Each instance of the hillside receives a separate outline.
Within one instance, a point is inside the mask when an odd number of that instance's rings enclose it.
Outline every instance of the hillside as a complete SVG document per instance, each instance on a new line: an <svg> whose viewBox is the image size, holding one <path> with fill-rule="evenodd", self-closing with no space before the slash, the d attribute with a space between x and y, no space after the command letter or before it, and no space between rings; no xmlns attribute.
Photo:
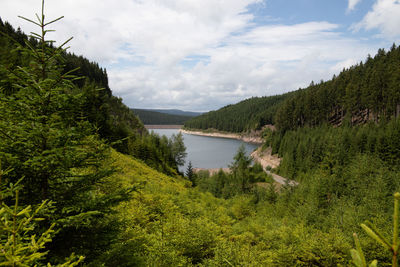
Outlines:
<svg viewBox="0 0 400 267"><path fill-rule="evenodd" d="M288 266L292 264L309 265L317 258L319 263L326 266L336 263L343 263L347 261L347 251L351 246L351 235L349 238L337 231L325 233L313 227L305 228L295 220L284 221L281 216L285 213L286 204L283 198L275 202L268 199L268 192L256 202L253 195L241 195L227 200L215 197L207 192L202 192L197 188L191 188L190 182L181 178L173 178L157 172L138 161L128 156L112 151L112 162L121 171L110 178L112 187L134 186L135 190L132 194L132 199L116 207L117 215L122 221L123 230L118 237L119 242L98 261L109 266L196 266L200 264L208 266L225 266L227 262L235 266L245 265L256 266ZM326 247L324 252L319 247Z"/></svg>
<svg viewBox="0 0 400 267"><path fill-rule="evenodd" d="M267 124L274 124L274 116L281 103L293 93L288 93L288 94L266 97L254 97L240 102L236 104L226 106L216 111L211 111L203 114L188 121L184 124L185 128L194 129L212 129L229 132L240 133L245 131L256 130Z"/></svg>
<svg viewBox="0 0 400 267"><path fill-rule="evenodd" d="M346 266L350 264L349 250L353 245L352 232L362 233L359 224L367 219L373 220L386 233L391 232L391 226L386 223L391 220L392 204L391 192L400 188L398 171L389 168L400 165L383 161L371 154L354 151L344 163L330 163L335 159L328 156L343 148L334 149L328 144L329 149L320 149L324 159L324 164L307 165L312 167L307 174L303 172L301 182L296 188L284 189L279 194L268 188L254 188L246 193L235 193L237 186L229 188L226 175L220 172L209 178L200 173L196 180L196 186L192 188L189 181L181 178L173 178L157 172L131 157L113 152L112 159L120 172L113 176L112 184L117 187L134 185L133 198L117 207L118 215L123 222L124 229L110 252L100 260L108 265L130 265L136 264L140 266L159 265L167 266L178 265L194 266L201 264L208 266L225 266L226 261L232 265L269 266ZM381 264L389 263L390 259L384 250L376 246L373 240L361 235L362 245L368 254L369 259L378 259ZM396 122L398 135L400 122ZM332 139L330 145L339 139ZM387 128L393 129L394 124Z"/></svg>
<svg viewBox="0 0 400 267"><path fill-rule="evenodd" d="M399 87L400 75L400 47L393 45L389 51L380 49L374 57L369 56L365 61L344 70L337 76L326 82L312 83L306 88L282 95L262 98L253 98L206 113L185 123L185 128L200 129L213 129L234 132L241 132L259 128L266 124L273 124L280 130L284 131L306 126L312 127L326 123L337 126L346 123L353 125L361 124L371 120L376 122L400 116L400 91Z"/></svg>
<svg viewBox="0 0 400 267"><path fill-rule="evenodd" d="M132 109L133 113L137 115L142 122L146 125L182 125L187 121L193 117L194 116L181 115L177 115L180 114L188 114L184 112L174 112L170 113L160 112L154 110L136 109Z"/></svg>
<svg viewBox="0 0 400 267"><path fill-rule="evenodd" d="M188 167L185 178L177 171L186 153L182 136L162 137L147 132L137 118L107 86L106 71L84 58L71 55L44 38L48 24L43 13L36 18L40 33L29 38L0 20L1 31L8 33L0 38L0 266L51 266L120 266L349 266L362 259L355 256L353 233L359 234L356 244L359 255L363 249L368 263L376 259L381 266L398 265L396 235L393 247L380 239L398 232L398 195L393 209L393 193L400 190L400 163L399 72L400 48L394 46L389 52L379 51L377 56L343 72L332 80L284 95L249 99L206 114L187 122L199 121L198 127L240 132L261 128L265 124L277 124L278 131L264 129L263 136L271 153L277 153L282 159L272 171L300 182L277 189L260 164L253 164L242 146L233 158L229 172L200 172L196 174ZM368 220L374 225L366 234L360 224ZM71 71L73 65L81 68L75 76ZM376 227L382 233L369 238ZM83 79L78 79L80 75L88 75Z"/></svg>
<svg viewBox="0 0 400 267"><path fill-rule="evenodd" d="M325 123L337 126L346 123L352 125L362 124L368 121L378 122L400 116L400 90L399 86L400 76L400 70L398 67L400 63L400 47L393 45L389 51L380 48L374 57L368 56L365 61L344 70L337 76L326 82L313 83L307 88L297 91L292 98L286 100L279 108L275 117L277 127L283 130L307 126L311 127Z"/></svg>
<svg viewBox="0 0 400 267"><path fill-rule="evenodd" d="M166 173L172 174L178 171L170 146L174 143L151 134L145 129L143 123L127 106L122 103L122 99L112 95L112 91L109 86L107 72L96 63L90 61L84 57L72 54L60 49L60 53L56 63L63 73L67 73L73 77L73 86L69 85L68 94L77 95L82 102L76 108L75 113L80 113L80 117L86 120L92 124L99 136L114 148L123 153L129 154L141 159L155 168ZM10 95L18 92L8 76L10 72L14 72L20 66L25 67L33 56L26 52L22 53L20 50L32 48L40 49L39 41L33 37L29 37L19 29L15 30L8 22L3 22L0 18L0 55L0 86L5 94ZM162 118L168 118L170 122L179 122L183 124L182 120L188 118L177 116L161 114ZM52 53L57 49L48 43L48 53Z"/></svg>
<svg viewBox="0 0 400 267"><path fill-rule="evenodd" d="M125 138L133 133L138 134L142 134L145 130L143 125L131 111L123 104L121 99L112 95L112 92L108 84L108 78L106 70L100 67L97 62L92 62L82 56L78 56L63 50L60 57L58 59L58 63L62 69L63 74L72 71L76 78L73 82L79 90L75 90L83 93L84 105L84 114L90 122L98 127L98 131L100 135L111 143ZM0 85L5 92L12 93L14 90L6 75L7 71L14 71L19 66L26 66L31 59L31 57L17 49L17 43L26 49L29 45L38 48L39 44L38 40L32 37L29 37L19 29L14 29L12 25L7 22L3 22L0 17L0 50L0 64L2 67L0 70ZM122 149L122 145L116 145L118 149Z"/></svg>

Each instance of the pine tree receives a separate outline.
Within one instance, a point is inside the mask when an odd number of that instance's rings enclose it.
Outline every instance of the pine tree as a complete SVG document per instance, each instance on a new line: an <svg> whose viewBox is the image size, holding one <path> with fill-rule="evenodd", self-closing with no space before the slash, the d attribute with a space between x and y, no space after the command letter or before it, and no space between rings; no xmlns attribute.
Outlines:
<svg viewBox="0 0 400 267"><path fill-rule="evenodd" d="M195 183L195 175L193 170L192 163L193 162L189 161L186 172L186 176L192 183L193 188L196 184Z"/></svg>
<svg viewBox="0 0 400 267"><path fill-rule="evenodd" d="M43 212L51 207L52 203L46 200L41 203L38 207L34 208L30 205L24 207L19 204L19 193L22 188L20 185L21 179L18 182L7 187L3 185L2 177L11 170L3 171L1 167L1 160L0 162L0 251L0 265L5 266L32 266L44 258L48 251L44 251L46 244L52 241L51 237L54 235L54 223L47 229L42 232L37 236L34 231L38 226L38 222L44 219L38 217L38 214ZM85 258L81 256L78 259L72 254L67 261L58 266L72 267L77 265ZM6 202L10 202L10 198L14 201L13 206L9 206Z"/></svg>
<svg viewBox="0 0 400 267"><path fill-rule="evenodd" d="M230 166L234 180L234 182L237 186L241 193L245 193L249 188L252 181L252 176L250 173L249 169L252 159L246 155L246 153L244 145L241 145L238 150L236 155L234 157L234 161Z"/></svg>
<svg viewBox="0 0 400 267"><path fill-rule="evenodd" d="M110 210L112 206L128 197L127 189L116 192L104 192L102 185L113 170L103 167L103 160L108 157L109 148L98 136L95 129L82 114L84 99L72 81L78 78L72 75L73 71L62 73L62 65L66 42L57 48L53 46L54 41L47 40L46 36L49 32L47 26L61 19L61 17L49 22L45 21L43 0L41 16L37 16L37 21L22 18L40 27L40 33L32 33L32 37L37 40L39 46L33 47L27 40L24 46L18 44L18 49L30 62L29 66L19 66L14 69L7 69L7 77L12 85L13 94L7 94L0 89L0 158L6 168L12 169L4 179L5 184L15 183L21 176L26 178L21 182L25 189L19 198L22 204L37 204L47 199L55 201L54 212L49 220L63 226L51 245L53 252L64 257L74 251L95 257L110 240L112 227L104 221L104 217Z"/></svg>

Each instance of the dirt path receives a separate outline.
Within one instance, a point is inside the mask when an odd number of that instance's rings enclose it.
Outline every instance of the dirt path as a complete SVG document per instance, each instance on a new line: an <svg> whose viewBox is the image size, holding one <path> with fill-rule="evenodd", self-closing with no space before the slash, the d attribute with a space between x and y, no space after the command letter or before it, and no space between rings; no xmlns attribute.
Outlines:
<svg viewBox="0 0 400 267"><path fill-rule="evenodd" d="M263 150L261 146L259 148L251 153L251 156L255 162L259 162L262 166L264 170L267 166L270 166L272 168L277 168L280 164L281 158L280 158L276 155L272 155L272 148L268 148L264 150Z"/></svg>
<svg viewBox="0 0 400 267"><path fill-rule="evenodd" d="M298 182L288 179L266 170L266 167L269 166L272 168L275 168L279 166L281 159L276 155L272 155L272 148L268 148L262 151L262 147L260 147L252 153L251 156L255 162L259 162L267 174L271 175L275 182L281 185L285 185L287 184L291 186L297 186Z"/></svg>
<svg viewBox="0 0 400 267"><path fill-rule="evenodd" d="M289 179L283 177L269 171L266 171L266 173L271 175L275 181L276 182L282 185L286 185L287 184L291 186L297 186L299 183L293 180L289 180Z"/></svg>

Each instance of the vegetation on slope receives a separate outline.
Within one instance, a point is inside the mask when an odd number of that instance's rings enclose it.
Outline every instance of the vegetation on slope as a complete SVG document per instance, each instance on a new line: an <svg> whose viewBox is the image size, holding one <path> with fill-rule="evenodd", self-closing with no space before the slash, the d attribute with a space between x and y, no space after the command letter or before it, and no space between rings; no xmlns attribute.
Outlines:
<svg viewBox="0 0 400 267"><path fill-rule="evenodd" d="M77 56L60 49L58 57L54 58L54 68L62 74L70 72L74 75L67 93L75 94L80 99L76 107L70 107L71 111L88 121L94 128L99 137L119 151L124 153L133 155L142 159L152 166L163 172L171 174L177 173L178 169L175 159L179 154L170 152L174 142L148 133L139 119L128 107L123 104L121 99L113 96L108 84L107 72L96 63L90 61L82 56ZM0 18L0 87L5 95L14 95L20 90L9 77L10 73L17 71L19 67L28 67L32 62L35 49L40 49L42 41L33 37L29 37L22 32L13 28L8 22L3 22ZM50 54L57 50L50 41L45 44Z"/></svg>
<svg viewBox="0 0 400 267"><path fill-rule="evenodd" d="M254 97L240 102L234 105L228 105L216 111L205 113L184 123L185 128L194 129L212 129L220 131L232 132L239 133L256 129L258 129L267 124L274 124L274 116L279 105L282 101L291 95L291 93L282 95L266 97Z"/></svg>
<svg viewBox="0 0 400 267"><path fill-rule="evenodd" d="M119 182L114 186L135 186L132 199L119 205L116 209L122 222L122 231L118 237L119 241L98 260L108 266L196 266L200 265L211 266L238 266L242 265L255 266L308 266L318 263L323 266L331 266L337 263L349 263L348 251L351 247L351 234L348 238L337 229L323 232L311 226L306 226L298 219L286 214L286 202L289 195L284 194L280 199L267 199L267 191L258 191L258 197L250 193L236 195L226 200L217 198L207 192L203 193L196 188L192 188L189 181L169 177L157 172L134 159L128 156L113 152L112 157L119 172L113 175L114 181Z"/></svg>
<svg viewBox="0 0 400 267"><path fill-rule="evenodd" d="M390 254L372 241L364 238L364 234L360 231L359 224L368 219L384 230L384 236L390 235L392 228L389 223L392 212L391 200L394 192L399 191L400 147L400 98L399 79L400 47L393 46L388 53L381 49L374 58L369 57L365 62L345 70L341 74L330 81L317 84L312 83L308 88L287 94L285 99L277 104L272 118L279 131L264 130L266 145L272 146L273 152L284 158L276 171L301 183L297 186L288 188L274 198L269 197L261 203L268 203L275 211L268 209L269 218L264 221L275 219L280 222L292 221L294 227L303 226L305 232L318 228L325 234L335 232L335 241L342 240L346 246L352 245L348 238L354 232L361 232L361 241L367 252L367 260L377 259L380 265L390 264ZM230 120L229 110L243 113L242 119L253 112L245 108L239 109L249 99L238 104L205 114L199 118L205 120L201 123L190 125L191 121L187 122L184 126L204 129L211 128L218 129L222 125L231 131L240 131L246 128L235 128L235 124L242 125L241 120ZM224 189L221 173L210 177L199 175L195 180L199 189L212 192L217 196L236 198L245 195L259 196L251 192L236 192L232 195L219 193ZM323 256L320 255L309 262L296 259L296 263L289 261L280 262L282 266L305 265L331 266L339 264L347 265L347 256L335 248L337 258L333 261L324 262L324 256L332 256L336 254L330 252ZM303 248L304 243L298 243L297 248ZM272 265L280 261L275 259ZM226 121L222 115L226 113ZM303 251L303 255L311 255ZM306 238L307 242L313 242Z"/></svg>
<svg viewBox="0 0 400 267"><path fill-rule="evenodd" d="M80 79L75 79L72 83L76 86L75 90L80 92L84 100L82 112L89 122L95 125L100 136L111 143L125 138L133 134L142 134L145 130L142 124L134 114L122 103L121 99L113 96L109 87L107 74L105 69L100 68L98 64L90 61L84 57L75 55L62 50L59 57L56 60L57 67L61 73L66 73L73 70L73 74ZM0 66L0 85L5 93L10 94L15 93L16 89L8 78L8 72L16 70L20 66L28 66L32 59L32 53L27 53L23 51L29 46L34 49L40 48L40 40L25 35L20 29L16 30L7 22L3 22L0 18ZM54 48L52 43L46 43L50 48ZM115 147L122 150L122 145Z"/></svg>
<svg viewBox="0 0 400 267"><path fill-rule="evenodd" d="M334 77L329 81L317 83L312 82L307 88L281 95L271 97L253 98L204 114L185 123L185 127L199 129L213 129L234 132L240 132L258 129L267 124L274 124L279 130L284 131L306 126L312 127L326 123L337 126L346 123L353 125L373 121L377 122L400 116L400 71L398 67L400 63L400 47L393 45L389 51L380 48L374 58L369 56L365 61L342 71L339 75Z"/></svg>
<svg viewBox="0 0 400 267"><path fill-rule="evenodd" d="M0 204L0 221L7 226L19 216L27 223L26 231L19 232L6 227L0 229L0 261L4 264L16 240L35 249L19 251L34 257L28 264L44 265L48 262L75 264L70 260L64 260L73 252L86 256L85 264L89 266L299 266L347 266L351 263L350 250L353 246L352 234L359 231L361 244L367 256L367 263L376 258L381 265L389 265L392 254L365 236L358 225L367 219L377 225L387 237L391 233L392 193L400 189L399 155L400 123L392 108L379 106L372 117L378 117L379 122L352 128L353 120L343 120L341 127L336 128L310 123L313 128L305 128L295 124L280 128L286 131L265 132L270 144L284 159L278 171L300 181L299 186L283 188L280 193L254 185L260 173L259 166L250 167L248 159L239 152L232 164L232 176L192 177L195 184L179 176L167 176L166 172L176 173L175 169L184 156L179 135L172 140L150 134L140 135L129 130L129 123L118 128L117 134L104 141L98 131L102 119L90 118L96 109L88 112L85 94L89 91L76 84L71 73L65 74L59 64L62 60L63 50L55 48L41 38L32 50L28 43L8 54L16 59L1 63L0 106ZM40 221L33 220L29 209L39 207L47 198L55 202L39 215L46 220ZM106 113L109 117L122 118L129 113L119 113L126 109L116 101L116 108ZM267 101L291 103L300 93L285 95L286 100L272 97ZM23 187L20 194L3 194L5 188L18 185ZM110 139L120 141L113 146L140 159L117 152L106 145ZM34 242L25 242L44 235L38 255ZM13 211L9 209L16 199L20 205ZM93 83L90 92L97 92ZM57 230L52 233L52 222ZM289 122L294 117L287 116Z"/></svg>
<svg viewBox="0 0 400 267"><path fill-rule="evenodd" d="M399 86L400 78L400 47L393 45L387 53L384 49L379 49L377 53L372 59L369 55L366 61L342 71L337 77L335 76L329 81L316 84L312 83L307 89L297 91L292 98L288 98L279 108L276 115L276 127L282 130L294 129L299 127L320 125L324 123L328 123L334 125L340 125L344 123L355 125L369 121L377 122L400 116L400 90Z"/></svg>
<svg viewBox="0 0 400 267"><path fill-rule="evenodd" d="M31 206L36 207L50 199L52 205L41 214L46 219L41 222L35 220L25 231L35 229L32 238L42 235L41 229L50 229L57 225L57 231L45 232L45 242L41 242L39 248L32 242L33 249L46 249L50 251L33 257L32 263L41 264L48 259L58 264L69 260L63 260L74 252L85 256L87 264L92 262L105 252L115 240L119 225L116 217L112 215L112 207L128 199L131 188L125 187L116 187L111 190L108 178L115 170L103 162L110 157L110 144L121 150L134 154L136 146L153 147L160 145L159 140L164 142L157 151L151 150L147 151L145 160L161 170L173 174L177 174L177 165L181 164L185 149L179 135L172 139L150 136L145 132L142 124L120 100L97 88L96 82L88 79L81 89L74 69L66 72L64 63L66 54L64 46L54 47L53 42L45 39L48 25L56 21L46 23L44 13L34 23L40 27L40 34L33 34L29 41L22 33L13 31L9 24L1 24L2 30L7 29L11 35L3 34L0 42L5 44L2 56L8 53L0 67L1 78L0 89L0 161L5 171L1 168L0 191L8 187L12 188L18 183L23 189L18 196L11 193L1 196L0 203L5 207L1 209L2 222L16 221L9 218L10 213L3 212L16 198L23 208L21 215L26 214ZM8 246L9 239L15 244L17 230L4 231L0 229L1 244L14 250L15 246ZM17 36L23 44L13 42ZM8 258L8 254L0 256L2 260ZM95 64L89 64L90 68L96 69ZM44 247L51 237L53 241ZM15 211L19 207L15 203Z"/></svg>

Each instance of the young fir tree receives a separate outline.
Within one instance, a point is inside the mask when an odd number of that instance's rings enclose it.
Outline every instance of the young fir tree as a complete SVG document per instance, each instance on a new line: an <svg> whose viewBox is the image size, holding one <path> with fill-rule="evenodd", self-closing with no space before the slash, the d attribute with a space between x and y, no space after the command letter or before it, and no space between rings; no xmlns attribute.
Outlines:
<svg viewBox="0 0 400 267"><path fill-rule="evenodd" d="M32 37L37 40L38 46L33 46L27 40L24 46L18 45L19 52L29 59L29 65L10 69L5 66L1 66L7 74L7 78L11 85L13 94L6 93L0 87L0 158L6 168L12 169L5 178L5 183L14 183L21 177L25 177L22 183L25 189L19 200L24 204L36 204L48 199L54 201L54 211L49 220L62 226L50 248L53 255L63 258L72 251L92 257L99 255L112 239L112 224L104 218L114 204L127 198L127 190L104 192L103 183L112 170L104 167L102 161L108 157L108 148L98 136L94 128L83 115L83 96L73 83L76 78L72 72L62 73L62 56L66 42L57 48L53 46L54 41L47 40L46 36L51 31L46 28L63 17L48 22L45 20L43 0L41 16L37 16L37 21L22 18L40 27L40 33L32 33Z"/></svg>
<svg viewBox="0 0 400 267"><path fill-rule="evenodd" d="M196 186L195 181L195 175L193 169L192 163L190 160L187 167L186 173L185 173L187 178L192 182L192 185L193 187Z"/></svg>
<svg viewBox="0 0 400 267"><path fill-rule="evenodd" d="M249 170L252 161L251 158L246 155L246 153L244 145L241 145L238 150L236 155L234 157L234 162L229 166L232 173L233 181L236 185L237 191L238 189L240 193L244 193L248 191L252 182L253 182L252 175Z"/></svg>
<svg viewBox="0 0 400 267"><path fill-rule="evenodd" d="M42 232L38 235L35 234L35 230L38 226L38 222L44 219L38 217L38 214L50 208L52 204L46 200L41 203L38 207L34 208L30 205L24 207L19 204L19 193L22 187L18 184L23 180L21 179L15 184L10 184L10 187L4 186L2 182L2 176L11 170L5 171L2 170L0 160L0 251L0 266L37 266L48 252L44 250L47 243L51 242L51 238L54 234L54 223L47 229ZM78 259L72 254L67 261L56 266L63 267L71 267L76 266L85 258L81 256ZM14 199L13 205L7 205L6 200ZM49 262L46 266L52 266Z"/></svg>

